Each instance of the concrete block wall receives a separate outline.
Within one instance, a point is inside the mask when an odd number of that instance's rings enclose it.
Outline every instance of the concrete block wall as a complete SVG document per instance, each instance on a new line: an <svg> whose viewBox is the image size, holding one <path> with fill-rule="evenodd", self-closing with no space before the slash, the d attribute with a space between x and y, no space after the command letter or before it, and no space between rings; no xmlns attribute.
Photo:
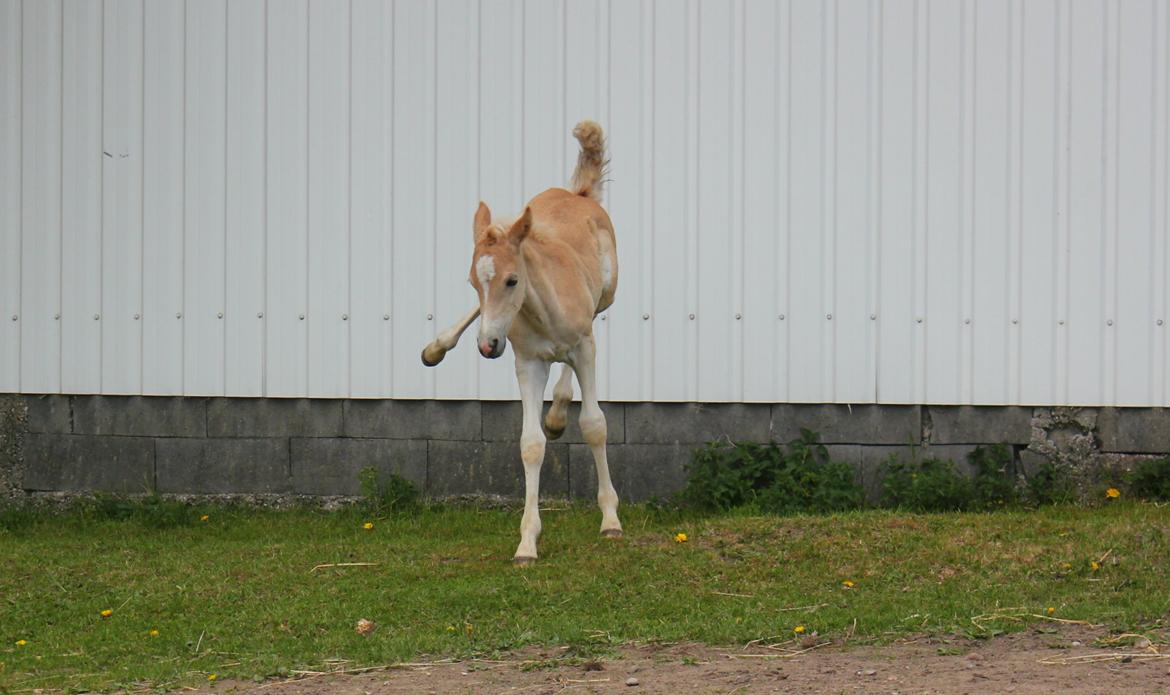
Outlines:
<svg viewBox="0 0 1170 695"><path fill-rule="evenodd" d="M358 472L367 466L406 477L432 496L483 494L519 499L524 487L518 447L521 411L517 402L353 400L0 395L0 490L11 496L64 491L157 492L202 495L350 496L360 494ZM711 440L790 442L805 428L817 432L833 458L852 463L871 496L880 488L879 467L892 454L942 457L961 462L979 444L1009 443L1025 473L1046 461L1081 469L1123 465L1144 456L1170 455L1170 409L1060 408L865 405L605 403L609 461L616 488L626 501L667 496L682 487L691 452ZM564 437L548 444L542 476L542 494L592 499L597 489L593 460L577 426L575 405Z"/></svg>

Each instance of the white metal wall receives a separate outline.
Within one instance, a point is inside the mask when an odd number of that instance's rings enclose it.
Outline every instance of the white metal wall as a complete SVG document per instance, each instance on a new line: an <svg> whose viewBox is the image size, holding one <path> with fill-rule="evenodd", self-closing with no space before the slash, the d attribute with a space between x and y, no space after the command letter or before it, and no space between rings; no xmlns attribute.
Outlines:
<svg viewBox="0 0 1170 695"><path fill-rule="evenodd" d="M499 212L517 211L527 197L566 180L576 151L568 130L581 117L597 117L608 130L613 162L607 202L617 227L622 272L617 303L598 325L603 397L621 400L1170 405L1167 98L1170 75L1169 0L480 0L187 0L0 0L0 391L130 394L510 398L516 394L510 359L486 362L467 344L435 370L420 366L420 347L475 300L466 283L472 212L481 197Z"/></svg>

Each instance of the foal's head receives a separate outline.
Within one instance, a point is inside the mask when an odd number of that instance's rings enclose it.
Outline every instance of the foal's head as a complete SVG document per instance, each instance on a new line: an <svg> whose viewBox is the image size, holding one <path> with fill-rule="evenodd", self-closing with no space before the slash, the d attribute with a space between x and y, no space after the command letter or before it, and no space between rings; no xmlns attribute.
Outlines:
<svg viewBox="0 0 1170 695"><path fill-rule="evenodd" d="M532 211L526 208L523 215L511 224L492 223L490 210L481 201L474 220L474 238L475 244L469 280L480 296L481 322L477 341L480 353L489 358L499 358L506 346L506 337L513 321L523 303L527 285L527 274L520 247L531 229Z"/></svg>

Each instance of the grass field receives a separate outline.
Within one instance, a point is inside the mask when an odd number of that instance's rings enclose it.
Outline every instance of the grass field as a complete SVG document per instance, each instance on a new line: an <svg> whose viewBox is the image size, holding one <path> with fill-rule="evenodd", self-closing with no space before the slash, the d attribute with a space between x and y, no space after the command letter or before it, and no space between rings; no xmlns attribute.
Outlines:
<svg viewBox="0 0 1170 695"><path fill-rule="evenodd" d="M176 526L159 529L141 519L113 520L78 514L9 518L0 539L0 690L174 687L216 678L261 679L342 660L352 667L455 655L492 654L531 645L572 645L576 654L599 653L619 643L688 640L725 645L792 633L797 626L824 636L880 641L912 633L964 633L983 637L1051 619L1084 620L1127 631L1149 630L1170 616L1170 506L1123 502L1096 508L1049 507L1036 511L922 515L876 511L817 517L689 516L642 507L623 507L626 539L611 542L597 537L598 515L593 507L556 505L543 513L542 560L520 570L510 565L520 514L513 510L448 507L371 520L354 511L263 511L211 508L183 510ZM362 617L378 624L372 635L360 636L353 627ZM374 565L315 569L318 564L358 562Z"/></svg>

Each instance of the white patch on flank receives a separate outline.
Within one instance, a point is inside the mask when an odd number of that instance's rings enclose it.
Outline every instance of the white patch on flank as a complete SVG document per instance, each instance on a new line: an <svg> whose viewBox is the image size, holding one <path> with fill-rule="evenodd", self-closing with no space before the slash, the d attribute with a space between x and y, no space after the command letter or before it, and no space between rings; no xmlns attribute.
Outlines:
<svg viewBox="0 0 1170 695"><path fill-rule="evenodd" d="M612 262L610 256L607 254L602 256L600 266L603 285L603 289L607 291L611 288L613 271L612 266Z"/></svg>
<svg viewBox="0 0 1170 695"><path fill-rule="evenodd" d="M477 276L480 282L485 288L485 293L488 285L495 275L494 261L492 255L485 255L480 257L476 263L476 268Z"/></svg>

